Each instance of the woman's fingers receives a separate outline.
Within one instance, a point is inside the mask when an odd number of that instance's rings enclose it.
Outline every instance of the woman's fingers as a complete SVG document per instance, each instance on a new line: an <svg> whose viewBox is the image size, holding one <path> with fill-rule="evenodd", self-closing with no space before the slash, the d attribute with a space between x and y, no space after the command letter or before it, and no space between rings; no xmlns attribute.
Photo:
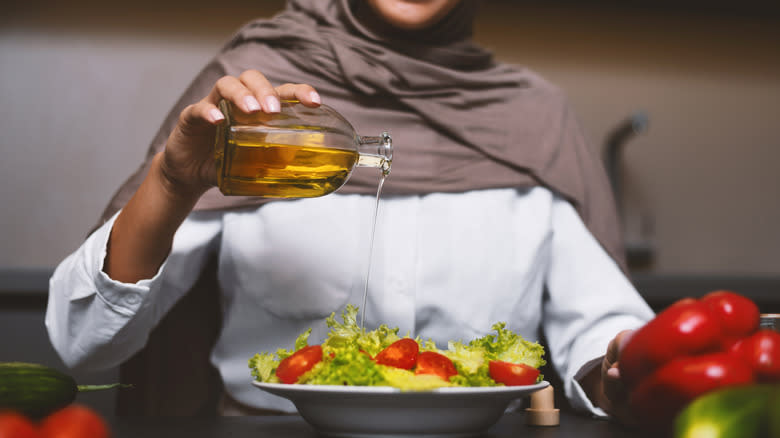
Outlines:
<svg viewBox="0 0 780 438"><path fill-rule="evenodd" d="M635 330L624 330L617 334L615 338L609 343L605 359L610 366L614 364L618 361L623 348L633 335Z"/></svg>
<svg viewBox="0 0 780 438"><path fill-rule="evenodd" d="M185 132L200 126L211 125L217 125L225 120L225 116L217 106L220 100L225 99L231 102L240 110L246 113L253 113L261 110L267 113L275 113L280 111L281 103L280 99L287 100L297 100L306 106L315 107L321 105L321 97L311 85L287 83L276 88L257 70L247 70L238 77L230 76L224 76L217 81L208 96L202 100L185 108L181 114L180 118Z"/></svg>
<svg viewBox="0 0 780 438"><path fill-rule="evenodd" d="M311 85L287 83L275 88L262 73L256 70L246 70L239 77L225 76L218 80L209 95L203 100L214 108L222 98L230 101L243 112L250 113L262 110L267 113L275 113L280 111L281 105L281 100L299 100L304 106L315 107L321 105L321 97ZM215 115L209 107L208 114ZM208 120L215 121L211 116Z"/></svg>
<svg viewBox="0 0 780 438"><path fill-rule="evenodd" d="M601 374L604 394L608 400L610 414L614 416L625 424L633 424L635 420L628 404L628 394L621 378L618 366L621 351L633 334L634 330L623 330L608 345L607 352L602 362Z"/></svg>
<svg viewBox="0 0 780 438"><path fill-rule="evenodd" d="M179 129L182 134L199 135L204 128L210 128L223 122L225 118L224 114L213 104L205 100L203 100L185 107L181 113L179 119Z"/></svg>
<svg viewBox="0 0 780 438"><path fill-rule="evenodd" d="M606 359L602 367L602 381L605 395L613 402L621 402L626 400L628 395L621 379L619 371L617 367L617 363L613 364L607 364Z"/></svg>
<svg viewBox="0 0 780 438"><path fill-rule="evenodd" d="M275 113L280 111L280 100L277 92L269 81L258 70L246 70L239 77L240 83L245 87L249 94L245 96L247 107L257 108L251 103L253 98L261 107L264 112L269 113Z"/></svg>
<svg viewBox="0 0 780 438"><path fill-rule="evenodd" d="M311 85L305 84L297 84L287 83L276 88L280 98L284 100L298 100L304 105L310 107L315 107L321 105L321 97Z"/></svg>
<svg viewBox="0 0 780 438"><path fill-rule="evenodd" d="M618 365L621 350L633 333L633 330L624 330L617 334L617 336L609 343L606 354L602 363L602 380L604 387L604 391L608 398L613 401L626 399L627 395L621 380Z"/></svg>
<svg viewBox="0 0 780 438"><path fill-rule="evenodd" d="M274 106L274 102L278 102L278 98L274 89L263 75L256 71L249 71L242 73L240 78L229 76L225 76L217 80L209 95L203 100L216 107L220 100L225 99L233 103L237 108L246 113L251 113L262 110L266 112L278 112L278 105ZM267 101L265 108L260 102Z"/></svg>
<svg viewBox="0 0 780 438"><path fill-rule="evenodd" d="M186 108L181 115L181 120L192 127L196 126L204 121L212 125L220 124L225 118L217 106L221 99L225 99L231 102L240 110L246 113L261 111L268 113L275 113L281 110L281 100L299 100L304 106L315 107L321 105L321 97L311 85L287 83L275 88L271 84L263 74L256 70L246 70L237 77L231 76L225 76L217 80L210 93L202 100Z"/></svg>

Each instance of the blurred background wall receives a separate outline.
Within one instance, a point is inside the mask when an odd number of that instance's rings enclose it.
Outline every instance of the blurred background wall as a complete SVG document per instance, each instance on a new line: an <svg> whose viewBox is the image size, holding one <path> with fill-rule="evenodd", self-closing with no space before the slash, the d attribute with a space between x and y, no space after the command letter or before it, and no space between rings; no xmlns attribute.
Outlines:
<svg viewBox="0 0 780 438"><path fill-rule="evenodd" d="M775 229L780 220L780 172L780 136L777 129L780 105L780 19L748 2L725 11L714 7L688 8L670 2L629 8L610 2L534 2L493 0L484 3L475 38L495 51L498 58L535 69L567 91L593 147L600 150L612 129L635 112L644 111L649 121L646 130L626 143L621 161L625 229L628 241L649 244L655 251L650 272L780 274L780 233ZM253 17L273 14L283 7L283 1L228 0L215 5L202 0L186 2L61 2L30 0L10 8L0 20L0 133L3 214L0 218L0 268L52 268L80 243L116 187L135 169L163 116L192 77L239 25Z"/></svg>
<svg viewBox="0 0 780 438"><path fill-rule="evenodd" d="M486 0L477 24L476 39L494 51L498 58L536 70L567 91L594 150L600 153L614 128L639 111L649 120L645 130L625 142L620 159L623 214L627 241L636 247L650 249L650 261L636 267L640 290L670 291L667 298L722 287L749 290L774 300L762 311L776 311L780 273L780 195L780 14L757 1L742 1L725 8L698 1L613 2ZM0 333L21 333L0 338L0 360L27 360L63 367L49 346L42 322L48 275L56 264L80 244L118 185L135 169L166 112L196 73L241 24L254 17L271 15L283 8L282 0L169 1L139 0L135 2L12 0L0 18L0 206ZM77 373L80 384L116 380L114 369L101 373ZM112 409L113 394L81 396L108 414ZM691 277L713 280L676 289ZM652 279L671 277L675 282L653 283Z"/></svg>
<svg viewBox="0 0 780 438"><path fill-rule="evenodd" d="M656 251L653 272L743 273L750 274L780 273L780 232L775 228L780 221L780 174L775 170L780 162L780 134L776 128L780 117L780 21L777 14L749 2L741 8L716 9L718 2L700 3L711 7L685 8L686 1L671 4L660 2L654 7L620 7L608 4L589 3L590 7L521 7L517 1L510 14L497 7L480 24L478 36L503 59L531 66L564 88L569 94L594 147L600 148L611 130L620 120L641 109L650 118L646 131L625 145L622 166L623 201L627 241L649 243Z"/></svg>

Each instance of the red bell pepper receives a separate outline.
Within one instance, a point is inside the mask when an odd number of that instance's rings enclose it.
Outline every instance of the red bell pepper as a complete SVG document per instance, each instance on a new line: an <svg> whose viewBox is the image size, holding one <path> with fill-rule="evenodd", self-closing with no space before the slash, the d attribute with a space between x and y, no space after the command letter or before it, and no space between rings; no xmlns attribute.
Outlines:
<svg viewBox="0 0 780 438"><path fill-rule="evenodd" d="M755 373L756 379L760 382L780 382L780 332L767 329L763 329L735 343L729 351L750 365Z"/></svg>
<svg viewBox="0 0 780 438"><path fill-rule="evenodd" d="M671 425L677 413L698 396L712 390L723 387L743 385L753 383L753 374L751 368L736 356L723 352L678 358L667 363L641 382L631 394L629 400L632 410L640 422L646 426L662 429Z"/></svg>
<svg viewBox="0 0 780 438"><path fill-rule="evenodd" d="M704 296L700 299L686 298L674 303L641 328L635 332L622 351L618 364L622 380L629 393L629 402L640 423L652 429L668 431L676 413L698 396L721 387L749 384L756 381L780 381L780 333L758 335L759 309L750 299L730 291L715 291Z"/></svg>
<svg viewBox="0 0 780 438"><path fill-rule="evenodd" d="M673 359L703 353L716 351L720 348L721 330L709 307L705 303L688 297L673 304L635 332L621 353L619 364L621 379L629 389L636 387L640 381L659 367Z"/></svg>
<svg viewBox="0 0 780 438"><path fill-rule="evenodd" d="M748 298L730 291L720 290L706 294L701 299L710 309L720 325L722 333L721 343L724 350L726 350L738 340L756 331L758 328L760 320L760 312L758 307L753 301Z"/></svg>

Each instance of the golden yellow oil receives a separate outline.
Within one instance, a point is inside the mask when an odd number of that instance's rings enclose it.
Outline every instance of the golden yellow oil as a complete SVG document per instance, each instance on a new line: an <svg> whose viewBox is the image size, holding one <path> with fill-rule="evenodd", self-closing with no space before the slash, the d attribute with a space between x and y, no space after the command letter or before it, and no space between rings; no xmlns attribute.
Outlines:
<svg viewBox="0 0 780 438"><path fill-rule="evenodd" d="M318 197L331 193L343 185L359 159L358 151L325 147L315 140L313 144L281 144L265 142L261 136L256 139L241 137L226 141L223 155L217 152L218 183L220 190L227 195L254 196L284 198Z"/></svg>

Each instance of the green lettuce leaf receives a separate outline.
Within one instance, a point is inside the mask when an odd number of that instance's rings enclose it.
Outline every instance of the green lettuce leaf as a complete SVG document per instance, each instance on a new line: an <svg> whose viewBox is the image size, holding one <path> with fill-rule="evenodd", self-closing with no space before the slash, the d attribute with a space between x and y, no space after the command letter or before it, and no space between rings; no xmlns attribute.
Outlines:
<svg viewBox="0 0 780 438"><path fill-rule="evenodd" d="M343 323L339 323L336 319L334 311L330 317L326 318L326 323L330 330L326 339L323 344L323 350L327 353L335 353L341 349L357 347L358 350L362 350L373 357L383 349L400 338L398 335L398 328L390 328L386 325L382 325L377 329L367 332L359 327L357 323L357 319L358 307L348 304L342 314Z"/></svg>
<svg viewBox="0 0 780 438"><path fill-rule="evenodd" d="M473 348L481 348L484 352L486 360L497 360L515 363L522 363L535 368L539 368L547 363L543 358L545 348L538 343L524 340L521 336L506 328L506 323L500 322L492 325L492 330L496 331L495 335L489 334L483 337L472 340L468 345Z"/></svg>
<svg viewBox="0 0 780 438"><path fill-rule="evenodd" d="M259 381L269 383L278 383L279 380L275 373L280 361L275 358L273 354L269 353L260 353L255 355L249 359L249 368L251 369L251 373L254 378Z"/></svg>
<svg viewBox="0 0 780 438"><path fill-rule="evenodd" d="M300 378L299 383L304 383L322 385L344 385L367 386L376 386L387 385L379 369L380 365L375 364L370 357L356 349L343 348L332 357L326 354L323 361L319 363L307 373Z"/></svg>
<svg viewBox="0 0 780 438"><path fill-rule="evenodd" d="M269 383L278 383L279 380L275 373L276 369L281 361L291 355L296 351L307 346L308 338L313 330L309 329L297 337L294 344L294 349L290 350L286 349L278 349L275 355L267 352L256 354L249 359L248 365L254 378L259 381Z"/></svg>

